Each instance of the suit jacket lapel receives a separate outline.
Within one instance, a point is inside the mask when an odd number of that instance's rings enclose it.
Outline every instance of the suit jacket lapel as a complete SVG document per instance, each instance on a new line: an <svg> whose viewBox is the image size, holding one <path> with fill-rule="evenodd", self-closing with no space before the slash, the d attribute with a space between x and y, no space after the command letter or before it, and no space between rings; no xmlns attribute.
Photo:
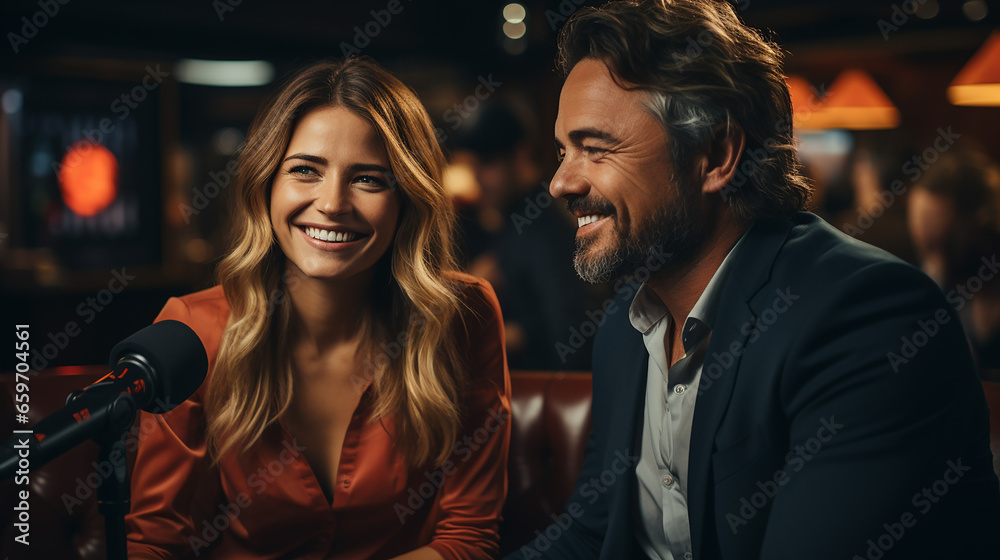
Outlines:
<svg viewBox="0 0 1000 560"><path fill-rule="evenodd" d="M641 334L625 319L618 332L621 337L617 346L620 352L617 357L620 365L612 370L618 372L615 381L613 411L611 420L614 424L609 431L608 451L613 454L616 449L632 457L638 457L641 451L642 421L644 408L647 370L649 357ZM626 484L609 497L609 521L601 558L633 557L634 548L632 506L636 483L634 472L630 471L627 475Z"/></svg>
<svg viewBox="0 0 1000 560"><path fill-rule="evenodd" d="M702 558L707 548L704 539L715 532L706 530L714 523L713 508L709 502L709 486L712 482L711 461L715 436L729 403L742 355L735 357L729 348L736 342L744 349L756 318L747 302L769 281L772 265L793 224L787 220L770 220L754 223L738 253L734 255L729 275L721 293L719 308L701 375L693 419L689 457L688 506L694 558ZM732 360L726 360L725 355L732 356Z"/></svg>
<svg viewBox="0 0 1000 560"><path fill-rule="evenodd" d="M640 350L636 353L637 357L641 357L645 359L637 359L629 369L633 374L630 378L630 386L627 392L630 396L629 402L637 409L633 415L627 434L631 434L632 439L628 450L631 455L638 456L641 450L643 423L645 404L645 398L649 356L643 343ZM633 404L639 403L640 407ZM623 441L629 441L626 437Z"/></svg>
<svg viewBox="0 0 1000 560"><path fill-rule="evenodd" d="M629 325L628 338L628 343L622 346L626 353L622 357L624 364L623 370L624 374L620 381L623 385L619 395L618 409L627 412L618 431L617 446L633 456L638 456L641 449L642 426L649 355L647 351L641 334Z"/></svg>

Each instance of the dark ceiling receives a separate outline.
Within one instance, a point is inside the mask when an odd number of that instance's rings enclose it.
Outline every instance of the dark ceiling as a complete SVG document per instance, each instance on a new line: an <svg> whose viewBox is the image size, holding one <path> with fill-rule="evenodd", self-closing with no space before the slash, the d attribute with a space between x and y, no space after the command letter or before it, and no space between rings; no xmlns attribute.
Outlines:
<svg viewBox="0 0 1000 560"><path fill-rule="evenodd" d="M342 43L352 44L360 28L378 31L361 50L390 65L412 60L462 67L475 71L479 68L530 73L550 70L555 33L562 14L575 9L579 0L522 0L528 11L528 50L518 57L507 54L502 47L501 10L508 0L465 1L379 0L347 2L321 1L266 2L261 0L110 0L4 0L0 5L0 17L7 44L1 50L0 63L21 72L37 57L59 56L169 60L183 57L221 59L270 59L282 66L342 55ZM973 24L962 13L963 0L844 0L840 1L740 0L736 2L747 23L773 32L773 37L790 49L857 47L898 50L938 48L973 49L1000 20L998 1L988 0L989 14L982 20ZM48 20L14 55L10 33L22 33L24 19ZM907 15L903 9L932 2L938 2L937 15L929 20ZM893 25L894 13L899 30L889 32L891 40L885 41L878 21ZM45 5L59 10L54 16L36 16ZM386 22L385 26L373 23L373 10ZM392 2L398 3L397 15L386 11Z"/></svg>

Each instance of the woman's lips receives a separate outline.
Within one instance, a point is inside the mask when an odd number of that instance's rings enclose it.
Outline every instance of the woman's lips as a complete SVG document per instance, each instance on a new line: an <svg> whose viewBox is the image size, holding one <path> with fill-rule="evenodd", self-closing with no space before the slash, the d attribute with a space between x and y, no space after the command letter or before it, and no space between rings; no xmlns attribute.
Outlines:
<svg viewBox="0 0 1000 560"><path fill-rule="evenodd" d="M318 228L311 226L297 226L303 237L310 245L324 251L335 251L350 248L359 244L367 235L352 231L337 231Z"/></svg>

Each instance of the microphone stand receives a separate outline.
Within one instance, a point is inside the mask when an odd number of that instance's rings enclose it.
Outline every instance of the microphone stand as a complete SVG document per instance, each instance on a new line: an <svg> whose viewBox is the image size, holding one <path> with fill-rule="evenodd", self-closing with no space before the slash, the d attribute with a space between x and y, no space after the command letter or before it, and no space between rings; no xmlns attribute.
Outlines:
<svg viewBox="0 0 1000 560"><path fill-rule="evenodd" d="M99 512L105 517L107 557L112 560L127 560L125 517L130 508L130 490L128 481L126 439L141 403L146 411L157 414L169 411L179 404L170 402L174 396L186 401L204 380L207 369L207 357L200 339L190 327L179 321L165 320L141 330L116 345L111 352L111 372L85 389L72 392L63 408L37 423L30 432L35 438L15 436L6 444L0 445L0 480L14 476L24 457L21 452L22 442L28 441L30 456L28 471L33 471L85 440L92 440L99 444L100 471L97 492ZM139 371L127 376L130 367ZM171 350L176 345L184 351Z"/></svg>
<svg viewBox="0 0 1000 560"><path fill-rule="evenodd" d="M111 467L109 476L101 478L97 490L98 510L105 518L106 551L108 560L127 560L125 515L130 511L130 489L127 470L127 451L125 443L126 436L135 419L137 408L134 398L128 393L119 393L106 408L107 431L92 439L99 445L98 461ZM67 400L67 404L81 395L87 393L107 393L115 390L112 382L103 382L89 386L86 390L73 392Z"/></svg>

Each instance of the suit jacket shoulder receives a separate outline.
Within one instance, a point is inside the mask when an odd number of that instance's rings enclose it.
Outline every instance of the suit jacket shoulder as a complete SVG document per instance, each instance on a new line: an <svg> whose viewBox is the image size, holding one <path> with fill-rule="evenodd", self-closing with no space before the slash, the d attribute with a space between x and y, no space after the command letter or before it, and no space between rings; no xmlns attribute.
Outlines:
<svg viewBox="0 0 1000 560"><path fill-rule="evenodd" d="M841 232L815 215L803 212L793 218L785 241L775 259L770 278L773 282L782 280L800 283L804 289L810 288L826 290L849 277L858 274L876 277L882 273L904 278L922 291L936 291L936 286L922 271L887 252ZM889 289L893 287L882 283L880 288Z"/></svg>

